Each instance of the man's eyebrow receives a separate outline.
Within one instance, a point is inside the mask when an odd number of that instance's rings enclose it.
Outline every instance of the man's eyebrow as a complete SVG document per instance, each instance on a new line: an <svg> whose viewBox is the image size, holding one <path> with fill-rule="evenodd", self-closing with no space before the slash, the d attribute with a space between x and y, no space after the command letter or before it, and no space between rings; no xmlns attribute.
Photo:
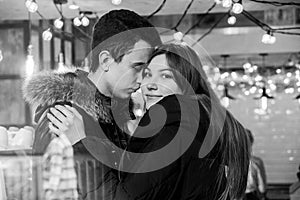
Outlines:
<svg viewBox="0 0 300 200"><path fill-rule="evenodd" d="M139 62L131 62L133 66L136 66L143 65L147 64L147 62L143 62L137 61Z"/></svg>

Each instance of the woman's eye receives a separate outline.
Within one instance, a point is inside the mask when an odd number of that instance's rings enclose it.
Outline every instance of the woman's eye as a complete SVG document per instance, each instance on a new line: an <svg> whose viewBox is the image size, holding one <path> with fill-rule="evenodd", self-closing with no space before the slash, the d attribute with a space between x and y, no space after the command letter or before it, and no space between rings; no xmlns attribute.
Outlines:
<svg viewBox="0 0 300 200"><path fill-rule="evenodd" d="M171 78L172 80L173 76L169 74L162 74L162 77L165 78L170 79Z"/></svg>

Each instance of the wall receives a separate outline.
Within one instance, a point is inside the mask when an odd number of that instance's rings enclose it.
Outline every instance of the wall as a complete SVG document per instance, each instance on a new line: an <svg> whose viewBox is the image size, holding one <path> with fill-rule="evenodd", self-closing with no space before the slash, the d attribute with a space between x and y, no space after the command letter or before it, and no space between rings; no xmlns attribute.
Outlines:
<svg viewBox="0 0 300 200"><path fill-rule="evenodd" d="M253 132L255 138L254 147L254 154L262 158L265 162L268 180L268 183L291 183L296 182L297 178L296 174L300 163L300 104L294 98L297 94L288 94L282 93L272 94L276 98L269 103L270 114L263 116L257 115L253 110L258 107L258 101L252 98L256 95L250 96L245 96L233 91L229 92L239 99L231 102L229 109L242 124Z"/></svg>

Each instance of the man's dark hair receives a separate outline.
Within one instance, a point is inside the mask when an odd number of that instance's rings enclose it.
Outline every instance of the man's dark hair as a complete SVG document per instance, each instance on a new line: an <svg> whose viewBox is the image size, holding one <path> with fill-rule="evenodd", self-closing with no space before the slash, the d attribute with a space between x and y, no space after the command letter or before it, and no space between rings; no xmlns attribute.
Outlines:
<svg viewBox="0 0 300 200"><path fill-rule="evenodd" d="M153 47L161 44L161 40L157 31L151 23L141 16L132 11L121 9L123 10L114 10L107 13L100 18L94 26L93 32L92 45L92 60L91 67L90 71L95 72L98 68L99 63L98 56L101 51L106 50L110 52L115 61L119 63L127 52L132 49L138 40L143 40L148 43Z"/></svg>

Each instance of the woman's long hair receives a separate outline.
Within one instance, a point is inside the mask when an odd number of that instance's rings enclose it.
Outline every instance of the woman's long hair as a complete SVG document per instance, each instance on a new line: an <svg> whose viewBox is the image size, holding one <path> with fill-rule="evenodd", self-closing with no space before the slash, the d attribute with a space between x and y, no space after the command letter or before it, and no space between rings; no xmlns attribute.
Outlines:
<svg viewBox="0 0 300 200"><path fill-rule="evenodd" d="M218 137L220 146L218 156L221 160L221 163L224 167L219 167L219 176L217 186L219 191L221 187L222 177L224 177L225 170L225 166L228 167L227 176L226 187L220 199L226 199L228 194L229 194L230 199L238 199L243 196L246 188L250 154L250 149L249 140L246 131L240 123L223 107L221 105L217 96L213 91L208 82L200 60L196 52L186 45L172 44L164 44L157 48L153 53L150 59L150 61L156 56L164 54L168 63L169 67L173 69L176 82L182 90L184 95L195 95L207 97L205 98L200 98L200 100L210 113L210 125L207 134L210 138ZM214 139L211 139L209 143ZM215 143L209 145L215 145Z"/></svg>

